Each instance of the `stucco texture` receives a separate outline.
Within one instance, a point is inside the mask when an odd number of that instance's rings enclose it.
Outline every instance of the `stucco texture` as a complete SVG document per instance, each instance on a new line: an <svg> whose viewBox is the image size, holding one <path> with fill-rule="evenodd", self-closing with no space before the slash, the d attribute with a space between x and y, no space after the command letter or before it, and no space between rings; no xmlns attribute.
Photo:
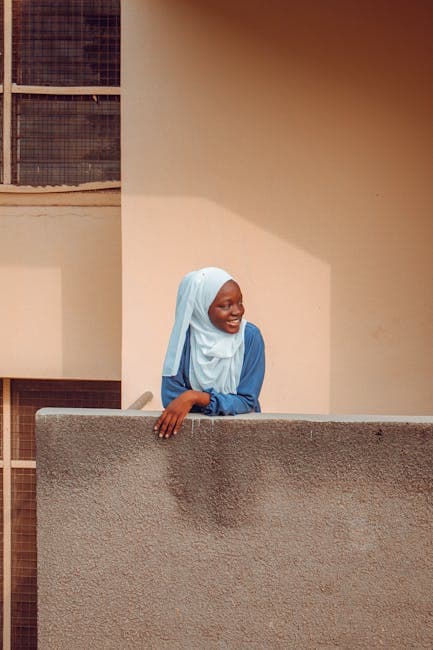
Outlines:
<svg viewBox="0 0 433 650"><path fill-rule="evenodd" d="M44 409L37 415L39 647L48 650L179 648L430 648L432 639L432 533L430 511L433 422L427 418L369 420L270 416L223 418L190 417L176 439L158 440L153 432L156 412Z"/></svg>

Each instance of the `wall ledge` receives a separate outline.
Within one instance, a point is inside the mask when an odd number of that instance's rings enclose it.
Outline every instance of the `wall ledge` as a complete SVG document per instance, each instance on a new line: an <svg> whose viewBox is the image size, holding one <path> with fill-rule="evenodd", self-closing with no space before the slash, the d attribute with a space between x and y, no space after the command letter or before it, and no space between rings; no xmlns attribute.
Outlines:
<svg viewBox="0 0 433 650"><path fill-rule="evenodd" d="M234 416L222 416L214 417L197 414L189 414L185 420L226 421L258 420L263 422L277 420L299 422L297 421L332 423L382 423L433 424L433 415L393 415L371 414L303 414L281 413L251 413ZM162 411L116 409L99 409L46 407L37 411L36 418L68 415L94 417L159 417Z"/></svg>

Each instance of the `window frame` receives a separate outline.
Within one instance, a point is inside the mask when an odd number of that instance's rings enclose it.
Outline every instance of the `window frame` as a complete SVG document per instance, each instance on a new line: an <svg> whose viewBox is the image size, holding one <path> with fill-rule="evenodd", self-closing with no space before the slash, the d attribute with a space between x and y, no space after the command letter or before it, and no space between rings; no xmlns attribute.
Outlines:
<svg viewBox="0 0 433 650"><path fill-rule="evenodd" d="M0 183L0 193L16 194L21 193L28 195L42 193L46 195L58 194L64 192L73 193L77 195L75 200L80 203L78 194L89 191L118 189L121 185L120 181L107 181L82 183L77 185L25 186L12 184L12 100L14 94L61 95L102 95L121 96L121 86L56 86L20 85L12 82L12 59L13 37L12 19L13 13L13 0L3 0L3 84L0 84L0 92L3 102L2 148L3 158L3 177Z"/></svg>

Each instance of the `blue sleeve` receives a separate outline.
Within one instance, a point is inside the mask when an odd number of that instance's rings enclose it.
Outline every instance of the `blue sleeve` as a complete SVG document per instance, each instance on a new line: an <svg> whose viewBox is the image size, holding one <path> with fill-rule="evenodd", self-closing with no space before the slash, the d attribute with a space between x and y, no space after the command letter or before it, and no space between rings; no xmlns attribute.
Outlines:
<svg viewBox="0 0 433 650"><path fill-rule="evenodd" d="M201 411L207 415L233 415L251 412L260 412L260 405L258 399L264 378L265 364L264 342L259 329L250 323L247 323L245 333L245 347L244 360L239 383L236 394L223 394L210 389L204 392L210 393L210 404Z"/></svg>
<svg viewBox="0 0 433 650"><path fill-rule="evenodd" d="M190 389L182 383L179 379L178 375L175 376L163 376L161 389L162 401L164 408L166 408L168 404L182 393Z"/></svg>
<svg viewBox="0 0 433 650"><path fill-rule="evenodd" d="M187 373L185 370L189 365L189 357L190 353L189 344L189 333L188 331L179 366L178 373L174 376L163 376L162 378L161 395L164 408L174 399L184 392L191 389Z"/></svg>

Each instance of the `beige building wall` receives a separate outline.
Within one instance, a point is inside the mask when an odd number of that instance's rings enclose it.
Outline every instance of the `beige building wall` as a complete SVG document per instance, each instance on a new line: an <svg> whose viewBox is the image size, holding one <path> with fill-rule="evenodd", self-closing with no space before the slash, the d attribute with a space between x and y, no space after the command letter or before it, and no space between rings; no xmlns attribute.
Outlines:
<svg viewBox="0 0 433 650"><path fill-rule="evenodd" d="M120 379L121 316L121 277L120 208L111 206L51 206L43 205L0 206L0 286L2 298L2 312L0 320L0 377L107 379ZM43 197L39 196L37 200L43 204Z"/></svg>
<svg viewBox="0 0 433 650"><path fill-rule="evenodd" d="M123 386L125 406L147 388L157 394L150 408L159 407L160 371L172 321L177 284L184 273L208 264L226 267L239 281L245 293L246 317L262 329L267 345L267 373L261 403L265 411L422 414L433 412L432 291L433 200L432 155L432 65L430 29L433 7L423 2L367 2L258 2L254 0L212 2L133 0L123 5L123 179L122 214L123 258Z"/></svg>

